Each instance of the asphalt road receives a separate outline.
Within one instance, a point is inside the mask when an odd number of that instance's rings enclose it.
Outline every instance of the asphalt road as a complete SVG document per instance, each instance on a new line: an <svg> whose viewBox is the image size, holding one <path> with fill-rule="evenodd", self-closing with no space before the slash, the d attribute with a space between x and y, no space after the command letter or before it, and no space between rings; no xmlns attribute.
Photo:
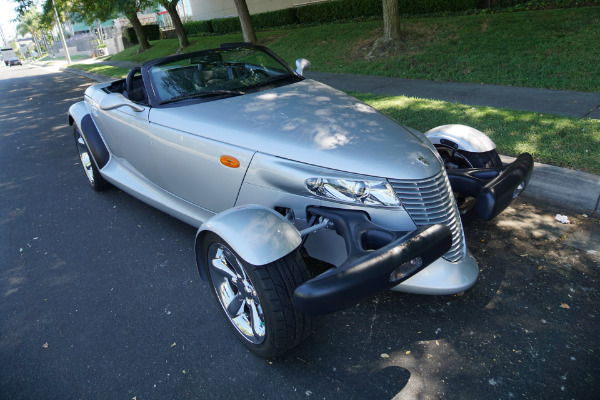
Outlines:
<svg viewBox="0 0 600 400"><path fill-rule="evenodd" d="M90 190L78 161L66 113L70 104L80 99L90 82L84 78L28 65L0 69L0 399L299 399L473 399L512 398L593 399L600 393L600 327L599 323L600 223L597 217L576 215L531 201L518 202L493 222L479 222L466 229L469 245L481 266L481 278L472 290L457 296L419 296L387 292L347 310L316 319L314 336L288 354L274 361L255 358L238 342L196 270L192 246L195 230L115 189L99 194ZM553 219L556 212L569 215L573 223L563 226Z"/></svg>

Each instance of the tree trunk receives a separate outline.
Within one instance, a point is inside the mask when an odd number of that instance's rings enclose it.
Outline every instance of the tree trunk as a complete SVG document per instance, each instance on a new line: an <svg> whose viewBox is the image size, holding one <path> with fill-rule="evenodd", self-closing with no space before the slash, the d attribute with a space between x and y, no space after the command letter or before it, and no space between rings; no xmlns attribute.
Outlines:
<svg viewBox="0 0 600 400"><path fill-rule="evenodd" d="M151 46L148 41L147 37L143 29L142 25L137 16L137 11L134 11L126 15L132 25L138 39L139 47L137 52L138 54L144 51L149 49Z"/></svg>
<svg viewBox="0 0 600 400"><path fill-rule="evenodd" d="M398 4L398 0L383 0L383 21L384 23L383 36L375 41L372 48L366 57L367 59L382 58L390 55L399 51L400 35L400 21Z"/></svg>
<svg viewBox="0 0 600 400"><path fill-rule="evenodd" d="M42 56L42 52L38 37L37 36L37 35L32 33L32 37L36 46L38 54L38 57L40 57Z"/></svg>
<svg viewBox="0 0 600 400"><path fill-rule="evenodd" d="M252 43L256 43L257 39L252 23L246 0L234 0L240 21L244 40L246 42Z"/></svg>
<svg viewBox="0 0 600 400"><path fill-rule="evenodd" d="M396 0L383 0L383 10L384 32L384 40L400 40L400 23L398 1Z"/></svg>
<svg viewBox="0 0 600 400"><path fill-rule="evenodd" d="M171 18L174 27L179 40L179 48L176 53L179 53L185 48L190 45L182 23L176 8L176 3L174 4L166 0L162 0L161 3L165 8L169 14Z"/></svg>

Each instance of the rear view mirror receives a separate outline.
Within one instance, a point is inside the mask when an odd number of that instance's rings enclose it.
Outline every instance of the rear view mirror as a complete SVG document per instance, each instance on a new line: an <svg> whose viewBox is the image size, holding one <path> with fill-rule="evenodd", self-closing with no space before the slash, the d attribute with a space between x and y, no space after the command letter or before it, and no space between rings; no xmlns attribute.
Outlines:
<svg viewBox="0 0 600 400"><path fill-rule="evenodd" d="M310 69L312 65L310 61L306 59L302 58L296 60L296 73L300 75L303 75L304 70L306 70Z"/></svg>

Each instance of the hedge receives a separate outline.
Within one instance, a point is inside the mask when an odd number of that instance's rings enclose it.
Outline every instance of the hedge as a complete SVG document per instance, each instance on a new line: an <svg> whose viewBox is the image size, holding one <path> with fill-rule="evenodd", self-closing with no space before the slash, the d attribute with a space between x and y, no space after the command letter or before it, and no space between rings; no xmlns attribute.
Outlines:
<svg viewBox="0 0 600 400"><path fill-rule="evenodd" d="M258 30L264 30L301 24L304 25L328 23L343 20L351 20L382 17L382 0L335 0L251 15L254 28ZM456 13L479 8L505 9L509 11L517 11L525 9L560 8L587 5L595 5L600 4L600 0L417 0L398 0L401 16L435 14ZM190 35L205 34L221 34L236 33L242 31L238 17L198 21L183 23L186 33Z"/></svg>
<svg viewBox="0 0 600 400"><path fill-rule="evenodd" d="M485 8L500 9L504 8L515 11L522 10L549 9L588 6L600 5L600 0L479 0L479 8Z"/></svg>
<svg viewBox="0 0 600 400"><path fill-rule="evenodd" d="M241 25L240 21L238 17L232 17L230 18L225 18L215 19L211 20L212 27L215 34L224 34L241 32Z"/></svg>
<svg viewBox="0 0 600 400"><path fill-rule="evenodd" d="M193 21L184 23L184 29L187 35L211 34L215 32L214 31L212 25L212 20L205 20L201 21Z"/></svg>
<svg viewBox="0 0 600 400"><path fill-rule="evenodd" d="M142 25L144 31L146 35L148 40L160 40L160 29L158 24L149 24L147 25ZM134 30L133 27L127 27L125 30L125 36L128 41L133 44L138 44L139 42Z"/></svg>

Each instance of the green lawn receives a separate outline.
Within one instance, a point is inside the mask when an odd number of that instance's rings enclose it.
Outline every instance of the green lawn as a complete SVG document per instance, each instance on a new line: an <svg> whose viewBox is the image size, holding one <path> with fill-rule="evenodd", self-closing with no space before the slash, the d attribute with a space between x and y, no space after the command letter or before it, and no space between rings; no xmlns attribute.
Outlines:
<svg viewBox="0 0 600 400"><path fill-rule="evenodd" d="M366 60L365 56L376 38L381 35L382 21L345 23L258 33L260 43L268 46L293 65L296 58L303 57L308 58L316 71L363 74L446 81L453 81L600 92L600 6L568 9L431 18L416 18L402 21L403 42L400 54L380 60ZM137 45L113 56L112 60L145 61L174 53L178 47L178 40L172 39L152 42L153 48L137 55ZM186 51L215 47L222 43L243 40L240 35L190 37L192 44Z"/></svg>
<svg viewBox="0 0 600 400"><path fill-rule="evenodd" d="M471 126L481 130L495 142L500 154L515 156L523 152L530 152L536 161L580 170L600 174L600 120L575 118L478 106L472 106L454 103L401 96L394 97L359 93L350 94L367 103L400 123L424 132L436 126L455 123Z"/></svg>
<svg viewBox="0 0 600 400"><path fill-rule="evenodd" d="M122 78L126 76L129 71L128 69L116 67L108 65L98 64L73 64L68 68L73 68L82 70L102 75L118 78Z"/></svg>

